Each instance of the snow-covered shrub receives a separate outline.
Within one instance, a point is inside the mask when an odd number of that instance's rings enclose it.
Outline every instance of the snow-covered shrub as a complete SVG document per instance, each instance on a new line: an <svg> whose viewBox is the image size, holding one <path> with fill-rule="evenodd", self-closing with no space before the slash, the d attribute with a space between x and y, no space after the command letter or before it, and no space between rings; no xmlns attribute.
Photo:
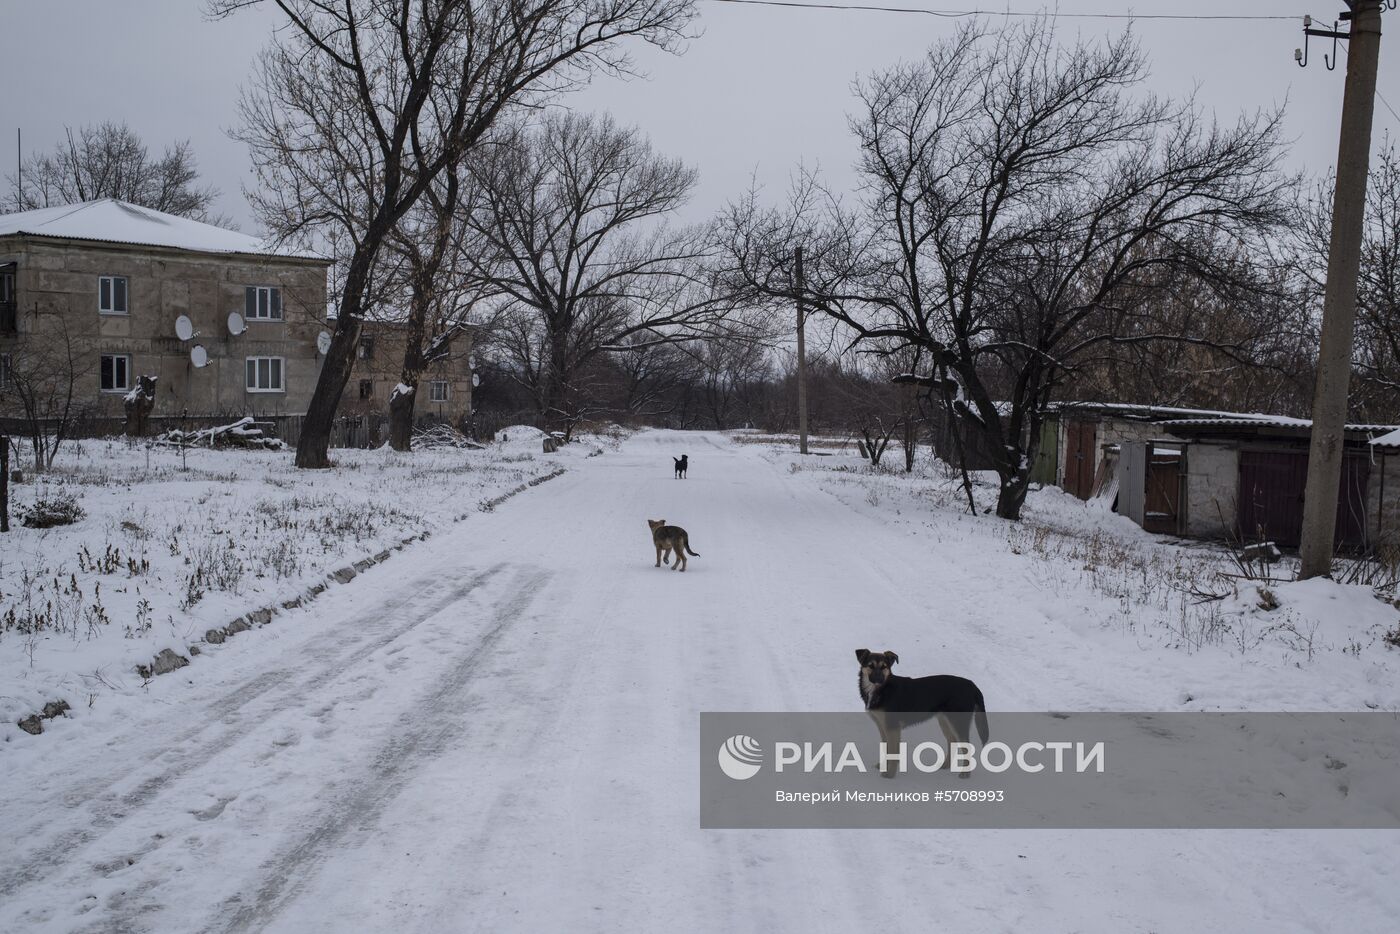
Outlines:
<svg viewBox="0 0 1400 934"><path fill-rule="evenodd" d="M1390 647L1400 649L1400 624L1397 624L1394 628L1384 633L1381 640Z"/></svg>
<svg viewBox="0 0 1400 934"><path fill-rule="evenodd" d="M13 602L0 616L0 636L12 632L28 637L36 637L42 633L51 632L68 636L75 640L82 636L93 639L110 620L102 601L100 584L95 587L91 601L75 575L39 574L22 567L20 575L4 596ZM32 664L32 644L30 655Z"/></svg>
<svg viewBox="0 0 1400 934"><path fill-rule="evenodd" d="M283 538L259 553L266 570L271 572L275 578L279 580L295 576L301 570L301 550L298 543L289 538Z"/></svg>
<svg viewBox="0 0 1400 934"><path fill-rule="evenodd" d="M211 540L195 547L191 550L186 560L191 567L186 579L185 594L181 609L188 609L198 602L210 590L238 592L245 570L233 540L229 538L225 544Z"/></svg>
<svg viewBox="0 0 1400 934"><path fill-rule="evenodd" d="M53 493L46 492L31 505L20 507L15 511L21 525L25 527L42 529L73 524L85 517L86 513L72 494L61 490Z"/></svg>
<svg viewBox="0 0 1400 934"><path fill-rule="evenodd" d="M150 568L149 559L143 554L139 557L132 555L125 555L120 548L108 543L104 550L95 555L84 545L80 546L77 556L80 570L86 573L109 575L124 569L130 578L147 573Z"/></svg>

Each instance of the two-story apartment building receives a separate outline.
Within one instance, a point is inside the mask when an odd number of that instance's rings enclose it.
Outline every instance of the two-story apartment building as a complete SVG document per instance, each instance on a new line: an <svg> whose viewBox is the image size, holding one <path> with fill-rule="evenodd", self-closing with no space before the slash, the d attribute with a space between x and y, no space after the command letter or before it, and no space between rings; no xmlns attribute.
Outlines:
<svg viewBox="0 0 1400 934"><path fill-rule="evenodd" d="M402 325L394 321L368 320L363 325L350 380L342 398L341 411L346 414L363 415L387 423L390 396L400 380L406 342ZM422 374L414 410L415 419L421 423L440 423L462 428L472 411L473 373L471 365L472 333L466 330L452 341L446 353L425 368ZM371 436L386 435L387 428Z"/></svg>
<svg viewBox="0 0 1400 934"><path fill-rule="evenodd" d="M99 424L122 417L124 398L143 374L158 377L153 418L304 415L321 367L318 337L326 328L327 259L274 251L256 237L114 200L103 200L0 216L0 417L10 420L22 415L15 381L44 384L61 397L65 384L71 385L73 404Z"/></svg>

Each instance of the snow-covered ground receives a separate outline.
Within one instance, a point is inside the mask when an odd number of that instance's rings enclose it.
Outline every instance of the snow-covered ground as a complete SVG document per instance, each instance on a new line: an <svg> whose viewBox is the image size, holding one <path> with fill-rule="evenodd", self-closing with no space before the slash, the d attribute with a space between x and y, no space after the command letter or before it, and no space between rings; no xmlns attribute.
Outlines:
<svg viewBox="0 0 1400 934"><path fill-rule="evenodd" d="M858 710L853 648L895 649L905 673L956 672L976 679L993 709L1400 709L1400 655L1379 638L1400 614L1359 587L1239 582L1219 599L1182 599L1185 579L1221 587L1219 552L1161 544L1123 521L1048 490L1033 495L1021 525L958 511L958 489L925 466L916 475L872 474L849 455L813 458L719 434L647 431L601 457L572 456L566 474L415 544L319 599L134 691L110 692L34 737L0 726L0 931L836 931L931 928L966 931L1390 931L1400 914L1399 835L1391 832L703 831L698 828L698 713L706 710ZM646 517L686 526L699 556L684 575L654 568ZM689 480L673 480L669 455L690 454ZM469 473L432 486L445 501ZM427 457L401 469L434 474ZM1263 611L1261 588L1280 605Z"/></svg>
<svg viewBox="0 0 1400 934"><path fill-rule="evenodd" d="M598 442L574 445L555 455L542 455L539 430L526 427L507 434L507 440L481 451L441 448L403 456L388 449L335 451L335 468L324 472L296 471L290 452L131 445L119 440L67 444L54 472L12 488L12 511L18 515L38 499L72 496L86 515L78 523L47 529L23 528L17 518L0 542L0 735L49 702L64 701L73 709L95 704L106 693L144 690L135 670L166 648L186 657L210 629L223 627L244 614L298 597L332 572L479 513L483 503L599 449Z"/></svg>

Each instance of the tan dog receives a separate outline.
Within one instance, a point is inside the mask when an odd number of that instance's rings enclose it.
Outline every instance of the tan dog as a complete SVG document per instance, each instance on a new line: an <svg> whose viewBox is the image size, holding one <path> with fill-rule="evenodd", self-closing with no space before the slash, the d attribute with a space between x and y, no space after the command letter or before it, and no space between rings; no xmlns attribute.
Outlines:
<svg viewBox="0 0 1400 934"><path fill-rule="evenodd" d="M666 525L666 520L649 520L648 524L651 529L657 558L655 567L661 567L664 555L666 563L670 565L670 557L673 550L677 559L671 570L685 571L687 562L686 553L698 558L699 554L690 549L688 533L680 527Z"/></svg>

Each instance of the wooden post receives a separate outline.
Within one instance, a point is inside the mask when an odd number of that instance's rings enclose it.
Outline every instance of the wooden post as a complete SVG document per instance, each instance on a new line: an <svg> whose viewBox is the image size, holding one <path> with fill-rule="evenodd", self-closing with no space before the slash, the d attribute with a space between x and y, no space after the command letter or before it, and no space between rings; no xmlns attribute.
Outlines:
<svg viewBox="0 0 1400 934"><path fill-rule="evenodd" d="M9 448L9 439L7 435L0 434L0 532L9 532L8 493L10 469Z"/></svg>
<svg viewBox="0 0 1400 934"><path fill-rule="evenodd" d="M797 306L797 393L800 446L800 453L804 455L808 454L808 418L805 351L805 318L803 296L805 289L803 266L803 248L799 246L795 250Z"/></svg>

